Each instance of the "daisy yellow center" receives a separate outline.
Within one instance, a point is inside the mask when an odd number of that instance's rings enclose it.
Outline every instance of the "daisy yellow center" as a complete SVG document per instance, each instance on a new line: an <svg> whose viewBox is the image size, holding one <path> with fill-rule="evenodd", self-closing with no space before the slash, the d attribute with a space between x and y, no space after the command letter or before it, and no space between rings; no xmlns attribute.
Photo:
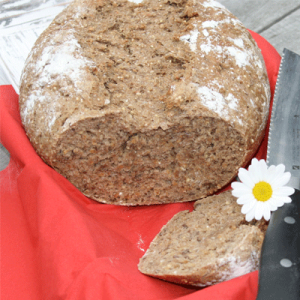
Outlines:
<svg viewBox="0 0 300 300"><path fill-rule="evenodd" d="M256 200L264 202L270 199L271 198L273 193L271 185L269 183L262 181L260 182L258 182L254 187L252 191L253 194L256 199Z"/></svg>

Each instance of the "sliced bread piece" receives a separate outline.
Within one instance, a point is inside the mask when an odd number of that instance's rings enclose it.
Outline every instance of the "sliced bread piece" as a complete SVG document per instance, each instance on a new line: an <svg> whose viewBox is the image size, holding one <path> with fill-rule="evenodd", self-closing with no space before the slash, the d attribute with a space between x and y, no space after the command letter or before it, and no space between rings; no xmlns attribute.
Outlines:
<svg viewBox="0 0 300 300"><path fill-rule="evenodd" d="M266 221L253 221L249 223L245 221L244 216L241 212L241 208L236 202L236 198L232 196L231 191L227 191L195 202L194 211L182 211L175 215L161 230L151 243L149 248L145 254L140 260L138 267L142 273L165 280L181 284L197 286L206 286L225 281L258 269L261 248L267 226Z"/></svg>

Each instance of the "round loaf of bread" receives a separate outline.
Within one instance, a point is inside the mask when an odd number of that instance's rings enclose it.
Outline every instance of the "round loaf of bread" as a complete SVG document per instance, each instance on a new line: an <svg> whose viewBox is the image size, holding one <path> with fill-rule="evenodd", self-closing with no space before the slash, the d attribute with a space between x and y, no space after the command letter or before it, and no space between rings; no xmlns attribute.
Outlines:
<svg viewBox="0 0 300 300"><path fill-rule="evenodd" d="M26 132L34 148L44 161L65 177L87 196L100 202L125 205L156 204L189 201L201 198L213 193L230 182L237 172L253 155L262 139L268 115L270 95L268 80L262 55L254 40L241 22L215 0L134 0L75 0L58 16L38 39L28 58L21 78L20 97L20 113Z"/></svg>

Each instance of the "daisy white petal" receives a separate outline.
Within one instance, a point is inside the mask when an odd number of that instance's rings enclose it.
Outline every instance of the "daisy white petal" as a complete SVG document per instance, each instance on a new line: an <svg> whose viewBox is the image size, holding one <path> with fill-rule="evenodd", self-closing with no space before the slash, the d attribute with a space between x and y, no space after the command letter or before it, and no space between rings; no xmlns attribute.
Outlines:
<svg viewBox="0 0 300 300"><path fill-rule="evenodd" d="M233 182L232 184L231 182L231 187L234 189L244 189L251 190L248 188L246 188L244 184L240 182Z"/></svg>
<svg viewBox="0 0 300 300"><path fill-rule="evenodd" d="M277 210L278 207L276 203L277 203L275 199L274 201L274 198L271 198L268 202L270 209L270 211L274 211Z"/></svg>
<svg viewBox="0 0 300 300"><path fill-rule="evenodd" d="M232 195L238 198L244 195L249 193L249 191L247 190L232 190Z"/></svg>
<svg viewBox="0 0 300 300"><path fill-rule="evenodd" d="M276 178L280 178L284 172L283 171L280 167L278 169L278 166L271 166L268 171L269 175L268 181L270 184L274 184L272 183L278 179Z"/></svg>
<svg viewBox="0 0 300 300"><path fill-rule="evenodd" d="M238 197L242 196L242 195L251 193L251 189L241 183L237 182L235 182L231 184L232 189L233 187L232 194L233 196Z"/></svg>
<svg viewBox="0 0 300 300"><path fill-rule="evenodd" d="M265 175L264 177L264 175L266 167L266 165L264 161L262 160L261 160L257 162L256 170L258 178L258 181L260 181L264 180Z"/></svg>
<svg viewBox="0 0 300 300"><path fill-rule="evenodd" d="M240 168L242 169L239 169L238 177L239 177L243 184L244 184L250 188L252 189L254 187L255 183L249 175L249 172L247 170Z"/></svg>
<svg viewBox="0 0 300 300"><path fill-rule="evenodd" d="M253 170L253 171L257 172L258 164L258 159L257 158L253 158L251 161L251 166L250 164L249 169L252 168Z"/></svg>
<svg viewBox="0 0 300 300"><path fill-rule="evenodd" d="M251 164L248 169L249 169L249 173L250 171L255 177L257 182L261 180L260 169L259 161L255 158L253 160L252 158Z"/></svg>
<svg viewBox="0 0 300 300"><path fill-rule="evenodd" d="M276 166L272 165L268 168L268 175L267 173L268 178L268 182L271 183L272 183L272 182L275 178L277 175L276 170Z"/></svg>
<svg viewBox="0 0 300 300"><path fill-rule="evenodd" d="M285 172L287 173L284 173L282 178L281 182L280 182L282 186L285 185L289 182L291 178L291 173L289 172Z"/></svg>
<svg viewBox="0 0 300 300"><path fill-rule="evenodd" d="M259 175L258 177L259 170L258 161L255 157L253 160L252 158L251 164L248 169L248 175L252 180L255 183L259 181Z"/></svg>
<svg viewBox="0 0 300 300"><path fill-rule="evenodd" d="M273 178L271 182L270 180L270 184L274 184L272 183L277 181L276 180L282 176L283 173L284 175L285 167L283 164L279 164L281 165L276 166L274 172Z"/></svg>
<svg viewBox="0 0 300 300"><path fill-rule="evenodd" d="M286 196L287 197L282 197L282 199L284 202L285 203L291 203L292 201L292 199L290 197Z"/></svg>
<svg viewBox="0 0 300 300"><path fill-rule="evenodd" d="M258 201L256 205L255 216L255 218L256 220L260 220L262 218L264 211L264 203L259 201Z"/></svg>
<svg viewBox="0 0 300 300"><path fill-rule="evenodd" d="M265 160L261 160L260 159L259 164L261 175L261 180L265 180L267 177L268 172L268 168L266 163Z"/></svg>
<svg viewBox="0 0 300 300"><path fill-rule="evenodd" d="M256 207L254 206L246 215L245 219L247 219L245 220L249 222L252 221L254 219Z"/></svg>
<svg viewBox="0 0 300 300"><path fill-rule="evenodd" d="M293 194L295 192L294 188L285 186L282 186L276 189L274 189L274 196L289 196Z"/></svg>
<svg viewBox="0 0 300 300"><path fill-rule="evenodd" d="M284 205L285 201L284 197L277 196L273 196L272 198L273 200L272 204L273 203L278 207L280 207Z"/></svg>
<svg viewBox="0 0 300 300"><path fill-rule="evenodd" d="M252 172L248 172L250 173L249 176L251 176L252 179L254 183L256 183L260 181L260 179L258 175L257 174L257 173Z"/></svg>
<svg viewBox="0 0 300 300"><path fill-rule="evenodd" d="M291 177L291 173L289 172L285 172L287 173L283 173L280 177L279 175L278 177L273 179L272 181L272 185L277 186L282 186L286 185L289 181Z"/></svg>
<svg viewBox="0 0 300 300"><path fill-rule="evenodd" d="M252 208L256 206L257 202L258 201L253 200L249 202L248 202L242 206L242 210L240 211L244 214L247 214Z"/></svg>
<svg viewBox="0 0 300 300"><path fill-rule="evenodd" d="M270 208L268 209L264 209L264 211L263 216L266 221L269 221L270 220L271 212L270 214L271 209Z"/></svg>
<svg viewBox="0 0 300 300"><path fill-rule="evenodd" d="M241 205L243 205L254 200L253 197L253 195L251 194L247 194L243 195L237 199L237 203Z"/></svg>
<svg viewBox="0 0 300 300"><path fill-rule="evenodd" d="M284 204L285 203L291 203L292 201L290 197L286 196L274 196L273 198L277 201Z"/></svg>

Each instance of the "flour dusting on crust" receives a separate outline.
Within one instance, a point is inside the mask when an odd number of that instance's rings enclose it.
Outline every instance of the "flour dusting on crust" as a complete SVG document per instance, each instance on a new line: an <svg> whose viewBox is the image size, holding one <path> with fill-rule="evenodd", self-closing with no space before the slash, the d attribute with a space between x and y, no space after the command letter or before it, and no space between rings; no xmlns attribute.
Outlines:
<svg viewBox="0 0 300 300"><path fill-rule="evenodd" d="M77 94L81 95L84 80L87 73L87 68L93 66L93 62L82 56L80 48L81 48L71 29L65 36L64 42L59 44L52 43L44 48L40 57L36 62L32 62L30 56L27 62L34 71L36 75L36 80L33 85L33 86L37 87L34 92L30 94L22 112L25 122L29 122L34 106L39 103L44 102L48 102L47 111L45 111L45 123L49 126L46 126L50 131L55 122L61 108L60 102L55 99L52 99L53 93L50 95L47 91L47 87L57 84L61 87L61 90L56 92L58 98L60 97L62 92L68 93L68 86L72 86L75 90ZM59 36L59 32L55 35ZM56 36L52 39L55 40Z"/></svg>
<svg viewBox="0 0 300 300"><path fill-rule="evenodd" d="M261 71L263 67L261 56L257 54L255 46L252 40L245 34L241 37L231 37L229 31L227 36L223 36L221 41L222 32L225 31L233 25L243 29L242 23L227 11L224 6L213 0L201 3L206 8L211 8L215 10L216 15L222 10L223 17L217 20L211 19L201 22L195 22L193 25L194 28L187 34L181 36L180 40L188 44L190 48L198 57L198 59L207 57L211 55L215 57L221 62L227 58L230 63L226 68L234 68L242 73L246 72L246 68L251 68L256 67L257 76L262 77ZM195 82L194 84L201 103L206 107L217 114L223 119L233 124L237 124L240 126L245 126L245 123L242 121L245 117L246 112L239 110L241 98L238 96L239 90L223 93L219 91L228 89L220 82L217 83L210 79L206 86L202 86ZM254 97L250 97L249 105L254 109L259 106L258 99ZM270 95L269 86L263 85L264 92L269 100ZM267 105L263 111L267 117ZM203 74L203 78L208 78L209 74ZM242 81L242 77L238 77L236 81Z"/></svg>
<svg viewBox="0 0 300 300"><path fill-rule="evenodd" d="M207 7L220 8L226 10L225 6L218 2L214 0L210 0L205 2L204 1L203 6Z"/></svg>
<svg viewBox="0 0 300 300"><path fill-rule="evenodd" d="M251 257L246 260L242 261L237 257L232 256L220 260L220 266L227 265L228 265L228 269L223 274L222 281L225 281L230 280L235 278L249 273L253 271L257 270L258 253L257 255L256 251L254 254L253 252L253 257Z"/></svg>
<svg viewBox="0 0 300 300"><path fill-rule="evenodd" d="M194 28L196 29L193 30L188 34L180 37L180 41L181 40L189 44L190 48L193 52L195 52L197 48L197 41L199 33L198 29Z"/></svg>

